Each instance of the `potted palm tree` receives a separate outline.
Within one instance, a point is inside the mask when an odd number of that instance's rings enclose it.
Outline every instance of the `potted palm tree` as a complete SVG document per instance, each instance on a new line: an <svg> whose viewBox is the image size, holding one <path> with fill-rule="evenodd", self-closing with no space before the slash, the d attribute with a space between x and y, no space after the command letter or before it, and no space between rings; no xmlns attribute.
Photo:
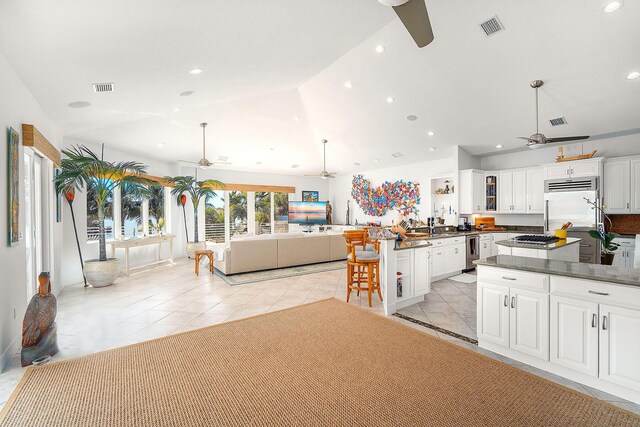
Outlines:
<svg viewBox="0 0 640 427"><path fill-rule="evenodd" d="M95 194L98 220L99 258L85 261L83 267L83 273L89 283L95 287L111 286L120 274L120 266L118 260L114 258L107 258L106 251L105 218L105 206L114 189L126 185L132 190L144 195L146 191L145 186L153 182L145 178L146 166L137 162L109 162L100 157L84 146L77 146L62 151L64 158L61 165L61 172L54 180L57 194L68 194L76 190L91 189Z"/></svg>
<svg viewBox="0 0 640 427"><path fill-rule="evenodd" d="M206 249L206 242L199 242L198 217L198 208L201 200L208 195L214 196L214 190L223 188L224 184L219 181L210 179L208 180L198 181L194 176L178 176L174 177L165 177L165 179L174 185L171 194L177 197L178 206L184 206L183 200L186 195L190 197L194 211L194 238L189 242L188 233L185 229L187 237L186 249L188 257L193 257L195 251Z"/></svg>

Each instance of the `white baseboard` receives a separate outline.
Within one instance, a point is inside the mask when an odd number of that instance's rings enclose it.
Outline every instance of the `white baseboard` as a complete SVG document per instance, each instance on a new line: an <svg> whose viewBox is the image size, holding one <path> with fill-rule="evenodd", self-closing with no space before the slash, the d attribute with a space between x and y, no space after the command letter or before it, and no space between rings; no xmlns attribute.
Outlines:
<svg viewBox="0 0 640 427"><path fill-rule="evenodd" d="M0 373L4 372L7 366L11 360L20 350L21 340L21 336L19 335L13 339L6 350L0 356Z"/></svg>

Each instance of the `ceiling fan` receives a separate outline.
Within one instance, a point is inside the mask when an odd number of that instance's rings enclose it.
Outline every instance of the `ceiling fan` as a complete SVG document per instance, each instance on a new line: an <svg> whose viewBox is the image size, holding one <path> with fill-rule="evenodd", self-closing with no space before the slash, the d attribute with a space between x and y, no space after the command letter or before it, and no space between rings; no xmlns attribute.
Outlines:
<svg viewBox="0 0 640 427"><path fill-rule="evenodd" d="M202 150L203 154L201 159L196 162L190 161L180 160L180 162L185 163L194 164L203 169L210 168L216 165L227 165L232 163L226 162L213 162L209 161L206 157L206 135L205 135L207 123L199 123L203 130L203 146Z"/></svg>
<svg viewBox="0 0 640 427"><path fill-rule="evenodd" d="M323 146L323 169L321 173L320 174L306 175L304 176L311 176L318 177L318 176L323 179L334 178L338 174L334 172L331 173L327 172L326 167L326 145L328 141L325 139L322 140Z"/></svg>
<svg viewBox="0 0 640 427"><path fill-rule="evenodd" d="M518 139L523 139L528 141L527 146L532 149L541 147L550 143L565 142L590 139L590 136L573 136L565 137L547 138L546 136L539 132L539 118L538 95L538 89L545 83L541 80L535 80L530 83L531 87L535 89L536 99L536 133L527 138L528 137L518 137Z"/></svg>
<svg viewBox="0 0 640 427"><path fill-rule="evenodd" d="M378 0L381 4L392 7L420 49L426 46L434 40L433 32L426 7L425 0Z"/></svg>

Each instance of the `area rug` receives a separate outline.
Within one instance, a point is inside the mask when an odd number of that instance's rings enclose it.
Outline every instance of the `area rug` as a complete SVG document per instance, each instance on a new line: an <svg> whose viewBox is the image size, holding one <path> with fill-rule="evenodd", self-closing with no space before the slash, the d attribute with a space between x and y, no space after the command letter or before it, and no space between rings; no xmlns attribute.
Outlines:
<svg viewBox="0 0 640 427"><path fill-rule="evenodd" d="M226 275L215 268L215 275L223 279L228 284L232 286L257 282L266 281L297 276L337 270L346 269L346 261L334 261L332 262L320 263L307 265L260 271L256 272L233 274L235 275Z"/></svg>
<svg viewBox="0 0 640 427"><path fill-rule="evenodd" d="M467 283L468 284L473 283L477 281L477 276L472 274L462 273L462 274L451 277L448 279L450 280L463 283Z"/></svg>
<svg viewBox="0 0 640 427"><path fill-rule="evenodd" d="M0 415L0 427L42 426L53 427L104 426L402 426L638 426L640 417L610 405L383 317L334 299L330 299L107 351L76 359L28 369Z"/></svg>

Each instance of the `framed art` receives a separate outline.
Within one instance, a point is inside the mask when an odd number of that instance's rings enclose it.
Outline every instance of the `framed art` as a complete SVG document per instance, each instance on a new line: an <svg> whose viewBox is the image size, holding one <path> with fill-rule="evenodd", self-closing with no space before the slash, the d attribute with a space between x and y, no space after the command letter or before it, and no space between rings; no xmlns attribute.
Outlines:
<svg viewBox="0 0 640 427"><path fill-rule="evenodd" d="M302 201L305 202L318 202L319 200L319 192L317 191L302 191Z"/></svg>
<svg viewBox="0 0 640 427"><path fill-rule="evenodd" d="M19 212L20 208L19 181L19 164L20 160L19 151L19 134L13 128L9 128L7 133L8 141L7 175L8 189L8 246L16 246L19 242Z"/></svg>

